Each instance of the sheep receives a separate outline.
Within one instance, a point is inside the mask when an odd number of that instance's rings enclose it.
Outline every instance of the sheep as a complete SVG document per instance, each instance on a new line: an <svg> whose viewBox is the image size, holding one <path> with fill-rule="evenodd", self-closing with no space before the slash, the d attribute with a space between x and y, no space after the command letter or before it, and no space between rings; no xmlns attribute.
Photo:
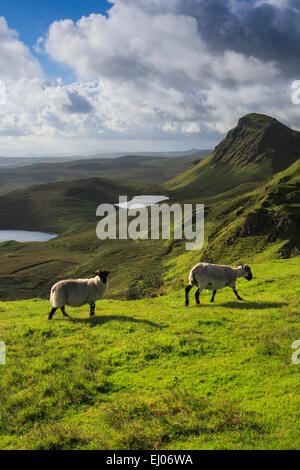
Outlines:
<svg viewBox="0 0 300 470"><path fill-rule="evenodd" d="M249 266L239 265L235 268L224 265L218 265L206 263L199 263L192 268L189 275L189 283L185 290L185 296L186 300L185 305L189 306L189 293L193 286L199 286L195 294L196 304L200 305L200 299L199 301L200 294L203 289L213 290L213 294L210 301L213 302L217 291L225 287L231 287L238 300L243 300L239 295L236 288L236 284L237 278L242 277L246 278L249 282L252 278L252 273Z"/></svg>
<svg viewBox="0 0 300 470"><path fill-rule="evenodd" d="M63 280L58 282L52 286L50 296L50 302L52 306L52 309L49 315L48 319L51 320L56 310L60 308L64 317L68 317L68 316L65 310L65 304L74 307L78 307L88 303L90 306L90 316L94 316L95 312L95 304L97 300L102 298L108 286L108 276L111 271L95 271L95 277L88 279L77 279Z"/></svg>

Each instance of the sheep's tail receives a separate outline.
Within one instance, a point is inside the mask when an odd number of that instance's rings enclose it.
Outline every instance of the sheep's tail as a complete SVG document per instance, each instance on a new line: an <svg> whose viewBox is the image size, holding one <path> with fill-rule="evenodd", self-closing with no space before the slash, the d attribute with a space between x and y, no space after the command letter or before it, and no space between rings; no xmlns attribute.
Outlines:
<svg viewBox="0 0 300 470"><path fill-rule="evenodd" d="M194 270L191 270L190 274L189 275L189 285L192 286L196 284L197 284L196 278L195 277Z"/></svg>
<svg viewBox="0 0 300 470"><path fill-rule="evenodd" d="M59 308L64 304L62 301L60 293L60 289L55 285L51 288L50 297L50 302L53 308Z"/></svg>

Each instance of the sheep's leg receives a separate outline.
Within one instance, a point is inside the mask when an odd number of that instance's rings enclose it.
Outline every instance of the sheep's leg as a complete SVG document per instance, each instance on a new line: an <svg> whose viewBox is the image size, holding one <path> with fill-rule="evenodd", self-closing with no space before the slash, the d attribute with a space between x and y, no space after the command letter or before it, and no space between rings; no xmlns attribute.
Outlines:
<svg viewBox="0 0 300 470"><path fill-rule="evenodd" d="M193 286L192 285L188 285L185 289L185 306L188 306L189 304L189 293Z"/></svg>
<svg viewBox="0 0 300 470"><path fill-rule="evenodd" d="M56 312L56 310L58 309L53 307L48 317L49 321L50 320L52 319L55 312Z"/></svg>
<svg viewBox="0 0 300 470"><path fill-rule="evenodd" d="M211 302L213 303L214 302L214 298L216 294L217 291L215 290L213 290L213 294L210 301Z"/></svg>
<svg viewBox="0 0 300 470"><path fill-rule="evenodd" d="M62 306L61 309L62 312L64 317L68 317L68 315L65 310L65 306Z"/></svg>
<svg viewBox="0 0 300 470"><path fill-rule="evenodd" d="M90 316L94 316L95 314L95 305L94 303L90 303Z"/></svg>
<svg viewBox="0 0 300 470"><path fill-rule="evenodd" d="M195 295L196 304L199 305L200 305L200 295L203 289L204 288L201 288L200 284L199 287L198 287L196 292Z"/></svg>
<svg viewBox="0 0 300 470"><path fill-rule="evenodd" d="M239 295L236 288L234 286L232 289L238 300L242 301L243 300Z"/></svg>

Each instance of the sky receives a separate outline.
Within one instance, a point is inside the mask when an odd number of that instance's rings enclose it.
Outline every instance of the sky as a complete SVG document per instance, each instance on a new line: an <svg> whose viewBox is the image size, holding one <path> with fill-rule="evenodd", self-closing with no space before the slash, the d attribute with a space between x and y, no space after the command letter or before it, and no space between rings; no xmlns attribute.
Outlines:
<svg viewBox="0 0 300 470"><path fill-rule="evenodd" d="M0 5L0 155L87 154L114 151L167 151L194 148L213 148L236 123L241 116L251 112L259 112L275 117L291 127L299 129L300 106L292 103L292 82L300 79L299 47L300 43L300 0L186 0L59 0L1 0ZM1 94L4 84L6 91L5 100Z"/></svg>

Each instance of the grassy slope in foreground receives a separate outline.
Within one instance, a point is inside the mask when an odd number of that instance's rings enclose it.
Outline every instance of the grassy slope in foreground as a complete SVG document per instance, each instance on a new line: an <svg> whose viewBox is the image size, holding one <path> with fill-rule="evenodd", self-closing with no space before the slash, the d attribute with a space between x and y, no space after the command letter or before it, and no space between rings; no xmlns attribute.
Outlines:
<svg viewBox="0 0 300 470"><path fill-rule="evenodd" d="M128 302L108 300L99 302L97 316L92 320L88 318L87 307L69 310L73 318L63 319L59 313L53 322L47 320L48 302L40 300L0 303L0 316L1 338L7 344L7 365L1 365L0 405L0 448L5 449L171 449L294 449L299 447L299 365L291 364L292 342L300 338L299 323L299 284L297 280L299 258L279 260L253 266L253 282L239 280L239 291L246 301L238 303L228 288L217 295L215 304L209 304L209 294L201 295L202 307L183 308L183 291L159 298Z"/></svg>

